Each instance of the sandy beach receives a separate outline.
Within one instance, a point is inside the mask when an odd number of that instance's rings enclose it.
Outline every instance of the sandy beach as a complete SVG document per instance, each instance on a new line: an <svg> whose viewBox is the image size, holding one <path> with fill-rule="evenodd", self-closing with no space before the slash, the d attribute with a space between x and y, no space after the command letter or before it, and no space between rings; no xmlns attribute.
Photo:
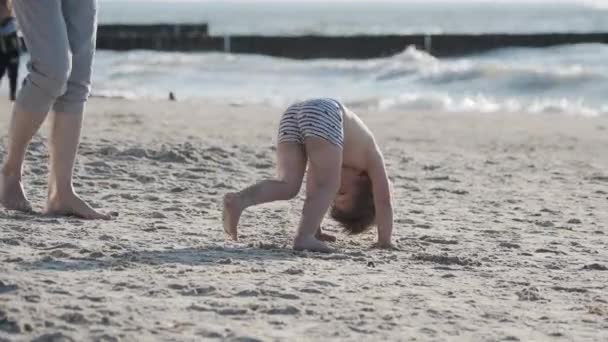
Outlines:
<svg viewBox="0 0 608 342"><path fill-rule="evenodd" d="M338 235L335 254L293 252L290 247L303 199L257 207L243 214L239 243L227 242L221 229L221 196L274 173L274 138L281 108L223 103L103 99L90 100L76 171L76 190L98 208L115 216L112 221L84 221L72 218L56 218L0 210L0 341L539 341L608 341L608 117L507 113L375 112L353 107L374 132L383 149L394 188L396 251L370 250L376 232L352 237L342 234L334 223L327 219L323 228ZM46 193L46 129L30 146L24 176L27 192L37 211L42 211ZM10 103L0 100L0 155L4 155Z"/></svg>

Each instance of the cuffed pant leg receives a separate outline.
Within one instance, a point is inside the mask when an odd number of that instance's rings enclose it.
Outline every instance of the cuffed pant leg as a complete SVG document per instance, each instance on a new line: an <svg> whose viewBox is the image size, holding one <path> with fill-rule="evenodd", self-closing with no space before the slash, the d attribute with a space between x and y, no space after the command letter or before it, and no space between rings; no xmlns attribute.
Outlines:
<svg viewBox="0 0 608 342"><path fill-rule="evenodd" d="M27 65L29 73L17 98L17 104L24 110L34 113L44 113L48 112L57 98L66 92L68 78L71 71L71 55L69 49L67 29L63 13L61 0L13 0L15 13L25 40L30 56L30 60Z"/></svg>
<svg viewBox="0 0 608 342"><path fill-rule="evenodd" d="M65 19L69 44L72 55L71 61L72 67L67 83L67 89L65 93L58 98L53 107L54 112L67 113L83 113L85 104L90 92L92 68L95 48L97 21L96 23L97 11L97 5L96 0L62 0L63 8L63 16Z"/></svg>

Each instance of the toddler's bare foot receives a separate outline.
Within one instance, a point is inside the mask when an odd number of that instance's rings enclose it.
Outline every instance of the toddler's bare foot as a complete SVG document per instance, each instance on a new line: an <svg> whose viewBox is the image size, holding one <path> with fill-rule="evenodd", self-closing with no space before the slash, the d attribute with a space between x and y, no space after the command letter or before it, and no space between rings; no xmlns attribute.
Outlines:
<svg viewBox="0 0 608 342"><path fill-rule="evenodd" d="M238 241L238 225L243 209L238 193L229 193L224 196L223 203L223 224L224 230L229 236L233 241Z"/></svg>
<svg viewBox="0 0 608 342"><path fill-rule="evenodd" d="M336 237L332 235L322 232L320 228L316 233L315 236L315 238L321 241L330 242L334 242L336 241Z"/></svg>
<svg viewBox="0 0 608 342"><path fill-rule="evenodd" d="M11 176L2 174L0 177L0 202L6 209L27 212L32 212L32 207L24 192L21 181L20 176Z"/></svg>
<svg viewBox="0 0 608 342"><path fill-rule="evenodd" d="M333 249L328 246L323 242L318 240L313 236L306 237L296 237L294 241L293 249L299 251L307 250L309 251L325 253L332 253Z"/></svg>
<svg viewBox="0 0 608 342"><path fill-rule="evenodd" d="M94 220L98 219L109 220L111 216L100 213L92 208L76 194L73 192L62 196L56 195L50 196L47 203L45 214L53 216L75 216L83 219Z"/></svg>

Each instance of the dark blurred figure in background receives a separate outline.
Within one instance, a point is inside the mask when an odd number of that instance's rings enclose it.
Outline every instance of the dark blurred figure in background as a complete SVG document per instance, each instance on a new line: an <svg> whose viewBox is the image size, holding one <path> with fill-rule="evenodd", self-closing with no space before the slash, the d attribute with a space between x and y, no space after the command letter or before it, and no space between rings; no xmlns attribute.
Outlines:
<svg viewBox="0 0 608 342"><path fill-rule="evenodd" d="M12 11L12 7L9 0L0 0L0 82L6 72L9 78L10 100L14 101L16 97L18 73L19 66L20 46L19 39L17 35L17 23Z"/></svg>

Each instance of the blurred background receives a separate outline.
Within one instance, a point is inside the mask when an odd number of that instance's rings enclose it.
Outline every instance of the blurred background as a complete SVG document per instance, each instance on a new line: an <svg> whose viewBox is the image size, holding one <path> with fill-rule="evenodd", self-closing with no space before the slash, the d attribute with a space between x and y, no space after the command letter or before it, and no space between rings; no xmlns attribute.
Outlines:
<svg viewBox="0 0 608 342"><path fill-rule="evenodd" d="M600 43L581 43L542 47L507 47L458 56L436 57L419 47L405 46L393 55L364 59L334 58L297 59L250 53L135 50L121 51L98 49L94 72L94 95L134 98L166 98L170 91L179 99L209 99L239 103L260 103L281 106L298 99L316 96L329 96L377 110L427 110L498 112L543 112L593 116L608 113L608 46ZM269 1L99 0L99 25L128 24L208 24L208 35L219 37L240 35L295 37L305 35L328 36L438 34L478 34L511 33L519 34L608 32L608 1L545 1L541 0L521 1L448 0L428 1L348 1L342 0L312 1L297 0ZM323 48L312 45L310 49Z"/></svg>

